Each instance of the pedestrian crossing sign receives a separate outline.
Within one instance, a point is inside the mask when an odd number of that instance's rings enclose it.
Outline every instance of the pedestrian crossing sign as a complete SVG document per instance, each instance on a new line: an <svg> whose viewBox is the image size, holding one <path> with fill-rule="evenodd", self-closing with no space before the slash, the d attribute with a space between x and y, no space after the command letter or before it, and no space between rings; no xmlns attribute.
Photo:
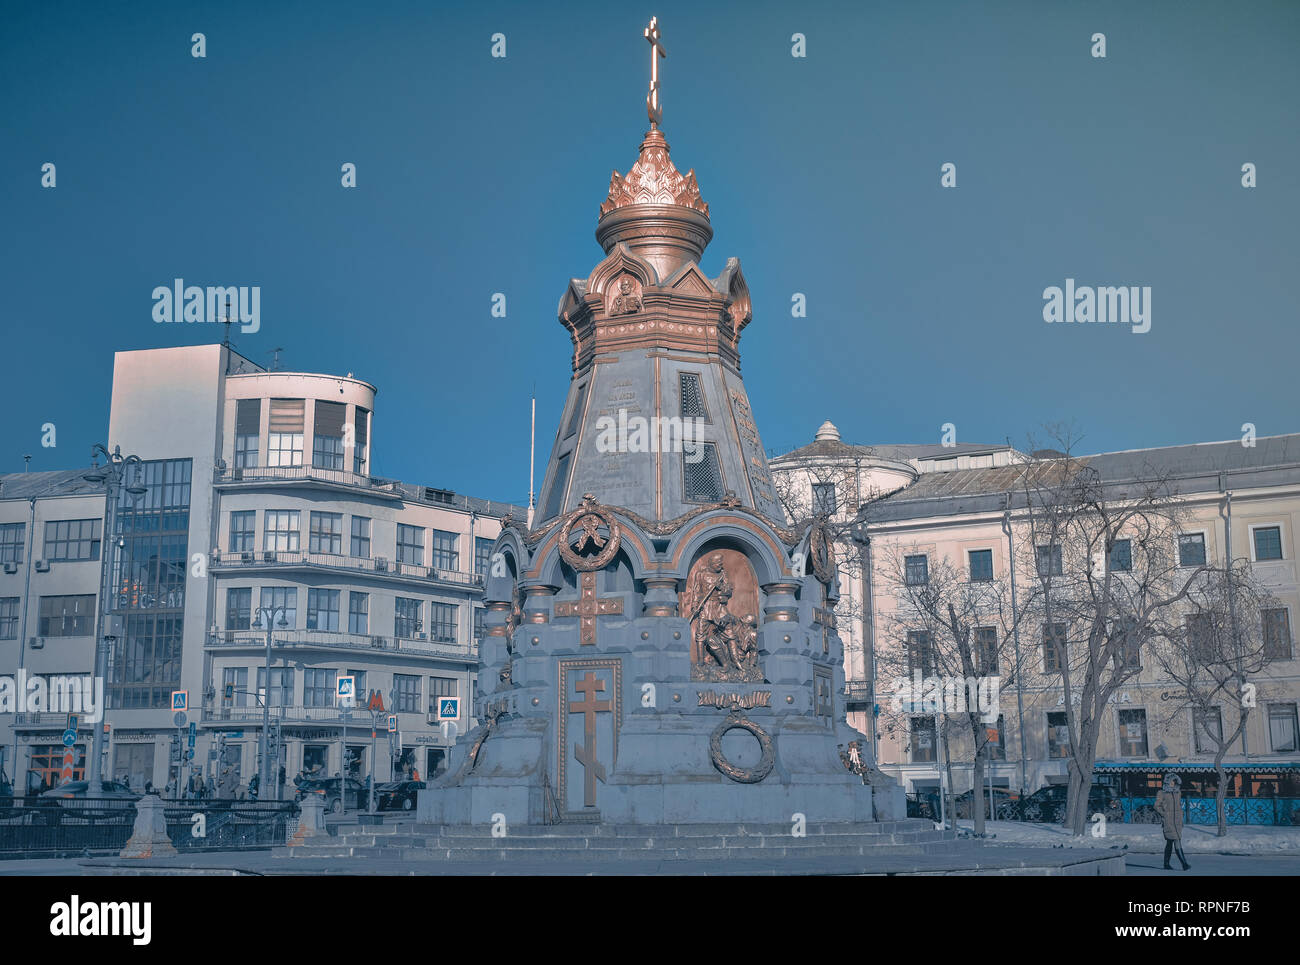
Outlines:
<svg viewBox="0 0 1300 965"><path fill-rule="evenodd" d="M460 717L459 706L460 697L452 697L444 696L437 699L437 713L439 721L456 720Z"/></svg>

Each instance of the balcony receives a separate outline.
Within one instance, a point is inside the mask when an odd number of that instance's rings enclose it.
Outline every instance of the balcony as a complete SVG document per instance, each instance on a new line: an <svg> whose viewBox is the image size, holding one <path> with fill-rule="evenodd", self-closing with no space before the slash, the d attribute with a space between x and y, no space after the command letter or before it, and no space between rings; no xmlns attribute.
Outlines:
<svg viewBox="0 0 1300 965"><path fill-rule="evenodd" d="M871 683L867 681L857 681L852 680L846 681L845 688L845 696L848 701L853 703L866 702L870 702L872 698L872 690Z"/></svg>
<svg viewBox="0 0 1300 965"><path fill-rule="evenodd" d="M338 489L364 493L397 501L404 498L401 483L394 481L348 471L305 465L273 467L219 468L214 469L214 486L226 488L260 488L268 484L305 485L315 488Z"/></svg>
<svg viewBox="0 0 1300 965"><path fill-rule="evenodd" d="M373 574L410 583L441 585L457 588L479 588L483 586L483 576L473 573L399 562L382 557L367 558L328 553L315 553L299 550L286 551L274 550L251 550L239 552L214 551L210 567L215 571L225 572L250 571L268 569L322 569L338 572Z"/></svg>
<svg viewBox="0 0 1300 965"><path fill-rule="evenodd" d="M272 650L337 650L370 652L377 655L390 654L447 658L455 660L477 660L477 645L464 646L451 641L414 639L389 635L359 635L340 631L291 629L274 631ZM245 650L264 651L266 645L265 632L257 630L238 631L227 630L210 633L205 647L209 650L241 651Z"/></svg>

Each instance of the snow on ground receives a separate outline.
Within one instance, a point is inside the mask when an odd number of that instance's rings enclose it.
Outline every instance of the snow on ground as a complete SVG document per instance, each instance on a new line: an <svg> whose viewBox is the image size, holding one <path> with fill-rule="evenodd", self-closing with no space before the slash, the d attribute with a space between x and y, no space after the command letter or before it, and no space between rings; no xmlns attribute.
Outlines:
<svg viewBox="0 0 1300 965"><path fill-rule="evenodd" d="M1091 826L1082 838L1075 837L1063 826L1015 821L985 822L990 844L1023 845L1075 848L1126 849L1141 852L1164 852L1164 839L1160 825L1107 823L1104 835L1093 836ZM1292 854L1300 852L1300 827L1246 826L1229 825L1226 837L1216 837L1216 826L1184 825L1182 843L1185 853ZM968 833L974 828L972 820L957 821L959 828Z"/></svg>

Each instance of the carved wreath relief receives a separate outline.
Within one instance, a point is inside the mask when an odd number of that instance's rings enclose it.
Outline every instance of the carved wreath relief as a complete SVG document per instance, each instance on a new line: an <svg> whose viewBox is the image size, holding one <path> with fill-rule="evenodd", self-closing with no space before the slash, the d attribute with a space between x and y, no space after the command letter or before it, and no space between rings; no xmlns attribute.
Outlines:
<svg viewBox="0 0 1300 965"><path fill-rule="evenodd" d="M733 550L719 550L705 554L692 565L685 589L681 595L679 612L690 621L692 634L692 679L706 681L762 682L763 678L758 651L758 598L756 578L749 562L742 554Z"/></svg>

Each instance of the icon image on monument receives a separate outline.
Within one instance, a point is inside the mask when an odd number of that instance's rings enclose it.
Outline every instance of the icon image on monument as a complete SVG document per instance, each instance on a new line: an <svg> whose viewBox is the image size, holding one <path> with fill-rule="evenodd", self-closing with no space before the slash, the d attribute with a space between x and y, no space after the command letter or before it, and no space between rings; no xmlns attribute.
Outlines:
<svg viewBox="0 0 1300 965"><path fill-rule="evenodd" d="M503 563L486 582L487 615L474 714L482 723L457 741L447 773L418 797L419 820L448 825L485 823L502 814L512 824L599 822L647 825L749 821L787 824L796 812L815 822L852 823L905 818L903 790L873 766L869 742L845 722L843 649L831 616L840 591L829 538L820 519L788 519L778 500L741 373L740 339L752 316L750 292L738 258L730 258L712 278L700 264L714 231L694 173L676 168L664 133L660 62L667 54L657 19L643 31L650 48L649 127L628 173L614 172L595 227L605 257L563 289L557 317L572 341L572 379L532 525L510 518L492 550ZM695 459L666 445L609 453L597 445L597 422L624 410L661 420L698 419L702 428Z"/></svg>

